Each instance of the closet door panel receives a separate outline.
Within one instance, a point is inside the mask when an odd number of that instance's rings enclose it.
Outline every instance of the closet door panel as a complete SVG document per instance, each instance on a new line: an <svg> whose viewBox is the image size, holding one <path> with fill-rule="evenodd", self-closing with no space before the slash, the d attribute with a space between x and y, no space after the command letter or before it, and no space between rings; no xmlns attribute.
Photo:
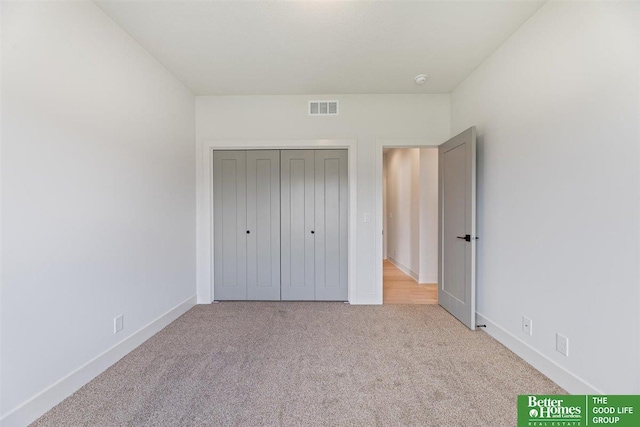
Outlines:
<svg viewBox="0 0 640 427"><path fill-rule="evenodd" d="M214 151L213 158L214 235L214 299L219 300L247 300L247 283L246 270L247 266L246 239L246 152L240 151Z"/></svg>
<svg viewBox="0 0 640 427"><path fill-rule="evenodd" d="M314 225L314 152L310 150L281 150L281 258L281 300L315 300L314 283L314 238L315 234Z"/></svg>
<svg viewBox="0 0 640 427"><path fill-rule="evenodd" d="M347 252L348 240L347 226L348 222L347 167L347 150L315 150L315 283L315 300L335 300L344 301L348 299L347 290Z"/></svg>
<svg viewBox="0 0 640 427"><path fill-rule="evenodd" d="M280 154L278 150L260 150L258 151L247 151L247 235L247 299L252 300L280 300L280 294Z"/></svg>

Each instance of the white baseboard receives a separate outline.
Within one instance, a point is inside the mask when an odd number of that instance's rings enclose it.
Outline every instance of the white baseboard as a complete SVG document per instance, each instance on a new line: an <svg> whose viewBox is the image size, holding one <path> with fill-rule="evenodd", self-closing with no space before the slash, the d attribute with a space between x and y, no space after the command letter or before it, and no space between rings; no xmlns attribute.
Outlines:
<svg viewBox="0 0 640 427"><path fill-rule="evenodd" d="M496 324L492 321L479 313L476 313L477 324L485 324L487 328L481 328L486 332L510 350L527 362L561 387L571 394L601 395L603 392L564 368L512 334Z"/></svg>
<svg viewBox="0 0 640 427"><path fill-rule="evenodd" d="M408 267L398 261L392 257L388 256L388 261L389 261L406 274L413 278L418 282L418 274L413 271Z"/></svg>
<svg viewBox="0 0 640 427"><path fill-rule="evenodd" d="M197 297L197 304L211 304L213 301L208 298L210 297L205 297L204 295L198 294Z"/></svg>
<svg viewBox="0 0 640 427"><path fill-rule="evenodd" d="M355 299L349 301L349 304L354 305L382 305L382 297L379 295L370 295L357 295Z"/></svg>
<svg viewBox="0 0 640 427"><path fill-rule="evenodd" d="M168 311L139 330L69 374L37 394L3 416L0 420L1 427L22 427L27 426L93 379L108 368L190 309L196 304L196 296L194 295Z"/></svg>
<svg viewBox="0 0 640 427"><path fill-rule="evenodd" d="M430 274L425 274L418 277L420 277L418 283L421 284L437 284L438 280L437 273L436 275Z"/></svg>

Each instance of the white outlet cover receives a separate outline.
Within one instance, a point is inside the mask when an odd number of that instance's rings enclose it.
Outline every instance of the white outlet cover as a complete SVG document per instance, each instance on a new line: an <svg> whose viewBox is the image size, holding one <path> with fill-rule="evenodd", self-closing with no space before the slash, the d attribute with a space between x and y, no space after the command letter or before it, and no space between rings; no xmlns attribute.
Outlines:
<svg viewBox="0 0 640 427"><path fill-rule="evenodd" d="M526 317L527 316L523 316L522 319L522 328L523 332L531 336L532 336L532 331L533 327L531 319Z"/></svg>
<svg viewBox="0 0 640 427"><path fill-rule="evenodd" d="M371 217L370 213L365 213L364 216L364 222L367 223L371 222Z"/></svg>
<svg viewBox="0 0 640 427"><path fill-rule="evenodd" d="M569 356L569 342L568 338L558 333L556 335L556 350L562 354L567 357Z"/></svg>
<svg viewBox="0 0 640 427"><path fill-rule="evenodd" d="M121 331L123 330L123 315L120 315L114 318L114 334L116 334Z"/></svg>

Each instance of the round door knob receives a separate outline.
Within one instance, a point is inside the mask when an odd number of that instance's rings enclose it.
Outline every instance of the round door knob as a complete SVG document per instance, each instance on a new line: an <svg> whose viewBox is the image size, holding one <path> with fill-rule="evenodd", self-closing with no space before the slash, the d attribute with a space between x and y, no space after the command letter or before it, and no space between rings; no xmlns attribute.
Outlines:
<svg viewBox="0 0 640 427"><path fill-rule="evenodd" d="M248 230L247 229L246 234L250 234L250 231Z"/></svg>
<svg viewBox="0 0 640 427"><path fill-rule="evenodd" d="M312 234L314 234L316 232L312 230L311 233Z"/></svg>

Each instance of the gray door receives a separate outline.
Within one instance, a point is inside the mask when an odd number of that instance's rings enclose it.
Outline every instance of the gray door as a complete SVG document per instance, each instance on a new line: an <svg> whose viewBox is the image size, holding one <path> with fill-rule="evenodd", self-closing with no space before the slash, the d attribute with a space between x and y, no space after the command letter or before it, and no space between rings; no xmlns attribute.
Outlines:
<svg viewBox="0 0 640 427"><path fill-rule="evenodd" d="M259 151L246 151L247 173L247 229L246 233L247 255L247 300L280 300L280 152L276 150L263 150Z"/></svg>
<svg viewBox="0 0 640 427"><path fill-rule="evenodd" d="M476 129L472 127L439 146L439 172L440 188L439 195L440 213L439 236L439 304L472 330L475 330L475 292L476 206Z"/></svg>
<svg viewBox="0 0 640 427"><path fill-rule="evenodd" d="M315 300L314 281L315 272L314 265L314 248L315 244L314 215L314 150L281 150L281 157L281 300Z"/></svg>
<svg viewBox="0 0 640 427"><path fill-rule="evenodd" d="M213 158L214 233L214 298L218 300L245 300L247 296L247 287L246 202L246 151L214 151Z"/></svg>
<svg viewBox="0 0 640 427"><path fill-rule="evenodd" d="M347 167L347 150L315 150L315 157L315 283L315 300L333 300L344 301L348 299L347 292L347 247L348 243L347 226L348 222Z"/></svg>

